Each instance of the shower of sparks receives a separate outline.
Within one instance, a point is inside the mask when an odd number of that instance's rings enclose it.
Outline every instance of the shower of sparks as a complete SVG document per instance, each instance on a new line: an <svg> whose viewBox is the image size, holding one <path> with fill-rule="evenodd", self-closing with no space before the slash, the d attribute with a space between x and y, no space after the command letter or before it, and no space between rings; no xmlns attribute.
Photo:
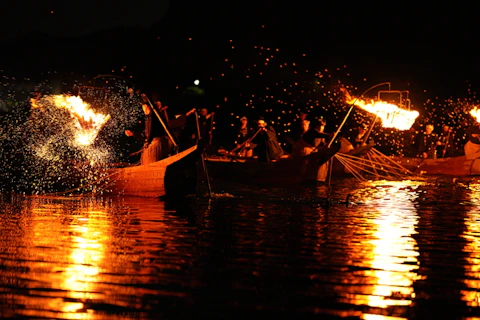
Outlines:
<svg viewBox="0 0 480 320"><path fill-rule="evenodd" d="M70 143L74 144L75 147L88 146L92 144L97 136L100 130L110 118L110 115L106 115L93 111L90 105L77 96L67 95L49 95L37 100L32 98L32 107L42 110L47 109L47 105L52 105L60 109L64 109L69 112L72 121L64 121L63 124L69 127L68 129L73 132L74 138ZM62 128L63 130L67 130L67 128ZM52 110L53 114L56 111Z"/></svg>
<svg viewBox="0 0 480 320"><path fill-rule="evenodd" d="M109 97L102 96L97 92L91 90L82 92L81 97L66 90L64 94L52 94L59 91L59 87L51 86L48 80L40 83L27 79L18 80L12 77L4 77L0 97L1 120L0 137L0 158L5 165L0 169L3 179L0 190L13 190L19 192L42 194L60 191L84 188L80 192L89 191L87 187L100 176L104 174L105 165L126 160L126 147L123 138L125 129L136 124L142 115L141 107L132 105L126 98L126 83L109 83ZM78 87L83 84L75 79L74 84L63 83L64 87Z"/></svg>

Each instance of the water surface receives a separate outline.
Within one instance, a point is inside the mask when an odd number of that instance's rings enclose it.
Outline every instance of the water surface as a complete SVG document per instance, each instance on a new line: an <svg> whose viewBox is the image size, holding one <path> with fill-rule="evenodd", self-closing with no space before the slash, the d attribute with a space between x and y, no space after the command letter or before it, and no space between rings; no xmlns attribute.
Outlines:
<svg viewBox="0 0 480 320"><path fill-rule="evenodd" d="M247 317L387 319L427 319L436 318L463 319L480 317L480 226L480 183L460 181L381 181L360 183L354 180L344 180L333 185L331 199L336 200L328 207L319 204L326 195L326 187L307 187L275 190L241 189L226 194L220 184L212 185L216 192L213 197L190 198L180 204L154 199L130 198L58 198L3 195L0 200L0 312L1 318L90 319L178 319L202 317L213 319L243 319ZM343 203L349 194L350 205Z"/></svg>

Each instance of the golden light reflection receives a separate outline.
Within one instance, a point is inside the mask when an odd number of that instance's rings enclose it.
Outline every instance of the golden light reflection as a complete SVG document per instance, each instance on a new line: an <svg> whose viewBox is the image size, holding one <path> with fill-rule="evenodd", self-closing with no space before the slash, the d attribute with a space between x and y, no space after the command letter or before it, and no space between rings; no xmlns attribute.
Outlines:
<svg viewBox="0 0 480 320"><path fill-rule="evenodd" d="M369 314L365 313L360 317L361 319L370 320L402 320L407 318L401 317L386 316L374 314Z"/></svg>
<svg viewBox="0 0 480 320"><path fill-rule="evenodd" d="M0 272L0 281L5 284L5 295L9 301L4 304L6 311L0 310L0 317L13 315L19 318L70 319L118 319L118 314L123 313L122 318L144 319L151 310L158 307L156 301L162 297L172 297L186 300L190 295L188 288L197 284L183 273L190 268L191 258L195 258L197 241L189 218L179 218L175 209L168 213L164 203L155 199L122 199L31 196L26 204L13 207L1 206L10 212L0 220L0 241L5 249L0 256L7 268ZM177 282L185 289L178 290Z"/></svg>
<svg viewBox="0 0 480 320"><path fill-rule="evenodd" d="M106 212L93 210L94 204L89 202L85 203L86 208L81 208L82 215L70 215L66 221L64 214L70 210L65 207L69 201L60 203L45 203L36 207L32 208L32 212L37 215L57 216L58 219L40 219L34 227L35 236L32 240L37 247L52 248L48 251L54 250L54 258L57 263L54 267L56 275L47 279L38 279L52 282L52 286L64 292L66 297L46 300L47 310L72 314L72 318L77 318L74 314L78 312L84 314L84 301L98 299L95 288L99 281L98 276L101 264L105 254L105 244L107 239L108 221L99 217L105 216ZM58 263L59 258L64 263ZM51 224L45 227L44 223ZM48 235L44 231L48 229Z"/></svg>
<svg viewBox="0 0 480 320"><path fill-rule="evenodd" d="M469 185L470 190L469 194L472 207L466 214L465 225L466 229L463 236L467 242L463 250L467 253L466 260L464 282L468 289L461 291L462 298L469 307L480 307L480 212L478 208L480 205L480 183L474 183Z"/></svg>
<svg viewBox="0 0 480 320"><path fill-rule="evenodd" d="M366 276L375 279L372 292L364 296L357 296L356 303L381 308L386 308L392 306L407 306L411 304L415 294L412 285L419 277L416 272L419 267L417 245L413 237L416 232L415 228L418 220L414 206L413 201L417 196L416 188L423 183L412 181L376 181L369 184L372 188L370 198L367 193L362 196L366 198L365 204L376 214L371 220L374 225L373 239L369 242L374 250L366 253L366 259L370 260L370 270L365 271ZM363 319L377 319L379 315L365 315Z"/></svg>
<svg viewBox="0 0 480 320"><path fill-rule="evenodd" d="M105 249L103 243L106 238L98 224L93 220L89 218L81 218L77 220L80 225L72 225L71 230L75 235L73 240L76 246L73 246L70 256L70 263L64 273L64 280L61 286L62 289L70 291L72 298L81 300L95 298L92 295L94 285L97 281L96 277L99 273L99 266L104 256ZM83 307L83 303L72 303L64 305L63 312L73 312L77 311Z"/></svg>

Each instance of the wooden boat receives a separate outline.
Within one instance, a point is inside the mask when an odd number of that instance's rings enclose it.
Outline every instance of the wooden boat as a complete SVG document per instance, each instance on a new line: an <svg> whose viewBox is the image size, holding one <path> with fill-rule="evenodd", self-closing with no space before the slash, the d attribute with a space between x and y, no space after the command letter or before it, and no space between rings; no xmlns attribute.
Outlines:
<svg viewBox="0 0 480 320"><path fill-rule="evenodd" d="M430 159L403 157L392 157L393 160L413 173L423 175L434 175L459 176L473 176L480 175L480 158L474 159L468 159L464 156L458 156L456 157Z"/></svg>
<svg viewBox="0 0 480 320"><path fill-rule="evenodd" d="M460 156L436 159L430 158L403 157L397 156L387 156L372 147L367 153L361 152L359 156L355 156L339 152L336 156L333 162L333 171L332 175L338 176L345 173L349 173L359 177L366 175L386 178L392 177L433 176L453 176L457 177L468 176L476 176L480 175L480 158L476 159L468 159L464 156Z"/></svg>
<svg viewBox="0 0 480 320"><path fill-rule="evenodd" d="M386 155L375 149L373 145L367 145L345 152L338 152L332 161L331 174L332 178L350 177L354 177L361 181L372 179L409 179L415 176L420 176L413 171L416 167L416 163L405 163L398 159Z"/></svg>
<svg viewBox="0 0 480 320"><path fill-rule="evenodd" d="M320 153L314 153L308 156L300 158L293 158L289 156L284 156L278 160L273 162L259 162L257 158L232 158L231 156L221 155L210 156L205 159L207 169L210 177L221 180L244 184L251 186L267 186L280 187L307 182L316 182L317 173L319 168L330 160L338 150L336 147Z"/></svg>
<svg viewBox="0 0 480 320"><path fill-rule="evenodd" d="M179 153L151 164L109 169L94 187L94 193L105 195L115 195L145 197L160 197L164 196L173 197L179 197L195 192L197 181L197 163L200 156L200 152L196 145Z"/></svg>

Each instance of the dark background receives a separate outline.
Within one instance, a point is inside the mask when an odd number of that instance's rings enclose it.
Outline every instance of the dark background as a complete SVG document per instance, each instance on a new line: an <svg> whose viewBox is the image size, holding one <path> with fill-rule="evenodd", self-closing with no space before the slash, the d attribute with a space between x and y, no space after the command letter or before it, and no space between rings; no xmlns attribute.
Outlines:
<svg viewBox="0 0 480 320"><path fill-rule="evenodd" d="M71 72L80 71L94 74L128 65L131 73L163 86L200 73L207 73L217 59L225 57L225 42L232 39L236 42L280 47L293 57L299 53L307 53L314 68L330 64L347 64L361 77L371 77L380 82L385 78L389 81L410 82L430 88L442 88L462 89L466 80L473 81L478 73L475 12L474 8L458 4L420 6L412 2L402 2L401 6L382 2L320 2L304 1L292 2L256 1L232 2L164 1L138 1L120 4L116 1L87 1L77 2L46 1L41 3L22 1L4 4L1 13L2 67L25 73L61 69Z"/></svg>

